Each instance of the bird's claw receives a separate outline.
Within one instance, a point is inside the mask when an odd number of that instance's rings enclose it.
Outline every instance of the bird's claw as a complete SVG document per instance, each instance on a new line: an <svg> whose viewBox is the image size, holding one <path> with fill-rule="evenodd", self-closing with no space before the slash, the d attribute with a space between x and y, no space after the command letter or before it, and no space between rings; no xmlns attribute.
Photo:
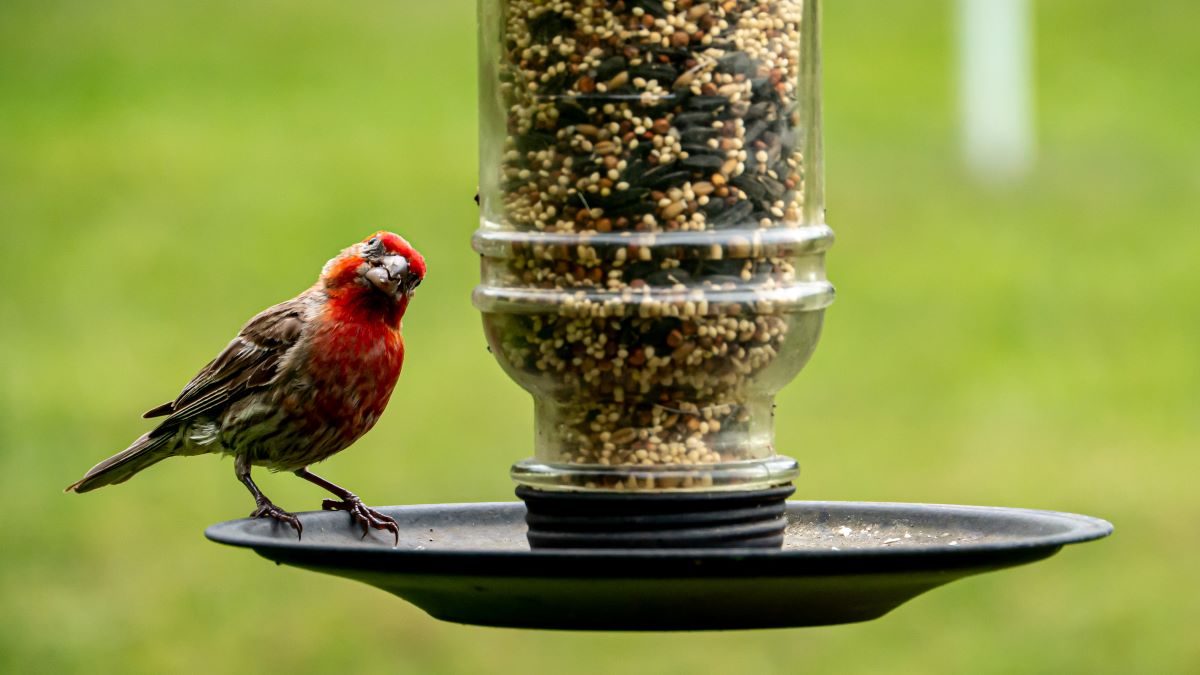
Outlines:
<svg viewBox="0 0 1200 675"><path fill-rule="evenodd" d="M372 528L379 530L386 530L393 534L395 540L393 545L398 545L399 537L399 527L397 522L392 518L366 506L362 501L356 498L343 500L326 499L322 501L322 510L346 510L356 522L362 526L364 539Z"/></svg>
<svg viewBox="0 0 1200 675"><path fill-rule="evenodd" d="M299 539L301 539L303 527L298 517L293 514L283 510L268 501L263 501L250 515L251 518L258 518L267 517L291 526L296 530Z"/></svg>

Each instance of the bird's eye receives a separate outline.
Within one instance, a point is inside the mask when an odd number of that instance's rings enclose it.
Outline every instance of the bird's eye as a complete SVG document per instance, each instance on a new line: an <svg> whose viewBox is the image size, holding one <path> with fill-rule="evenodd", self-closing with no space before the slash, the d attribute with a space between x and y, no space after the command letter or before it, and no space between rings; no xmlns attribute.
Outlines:
<svg viewBox="0 0 1200 675"><path fill-rule="evenodd" d="M379 242L379 237L376 236L369 239L366 244L368 247L372 247L376 246Z"/></svg>

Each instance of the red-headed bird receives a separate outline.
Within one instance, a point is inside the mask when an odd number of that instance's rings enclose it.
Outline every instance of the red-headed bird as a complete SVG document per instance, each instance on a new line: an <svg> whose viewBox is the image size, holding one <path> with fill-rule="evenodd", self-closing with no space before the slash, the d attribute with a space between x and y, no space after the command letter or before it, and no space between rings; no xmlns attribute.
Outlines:
<svg viewBox="0 0 1200 675"><path fill-rule="evenodd" d="M333 493L339 500L324 499L323 509L347 511L367 535L368 527L392 532L398 542L398 526L393 519L365 506L356 495L310 472L307 467L343 450L372 428L385 409L405 358L400 325L412 295L426 273L425 259L400 236L382 230L344 250L325 265L317 282L299 296L264 310L249 321L227 347L185 386L177 398L145 413L144 418L166 417L157 427L137 439L130 447L98 464L65 490L80 493L123 481L168 456L214 453L233 455L236 477L251 491L257 506L250 517L269 517L292 526L302 535L299 518L273 504L250 479L251 466L263 466L273 471L289 471Z"/></svg>

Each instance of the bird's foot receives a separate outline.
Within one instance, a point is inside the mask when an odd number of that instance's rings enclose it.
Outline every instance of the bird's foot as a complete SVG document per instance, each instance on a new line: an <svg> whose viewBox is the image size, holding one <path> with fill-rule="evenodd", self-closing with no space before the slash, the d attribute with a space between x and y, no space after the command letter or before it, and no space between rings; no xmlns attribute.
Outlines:
<svg viewBox="0 0 1200 675"><path fill-rule="evenodd" d="M392 518L366 506L358 497L353 496L344 500L325 499L322 503L323 510L346 510L356 522L362 526L364 539L371 528L390 531L394 536L395 540L394 545L398 544L399 534L398 523Z"/></svg>
<svg viewBox="0 0 1200 675"><path fill-rule="evenodd" d="M253 518L271 518L282 523L289 525L295 529L299 539L301 539L303 527L297 516L281 509L269 501L264 500L259 503L257 508L249 516Z"/></svg>

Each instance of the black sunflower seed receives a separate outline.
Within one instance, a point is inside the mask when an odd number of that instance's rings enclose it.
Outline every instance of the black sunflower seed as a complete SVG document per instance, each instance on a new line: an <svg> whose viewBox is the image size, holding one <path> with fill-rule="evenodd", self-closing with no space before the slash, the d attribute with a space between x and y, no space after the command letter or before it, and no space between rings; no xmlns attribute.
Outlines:
<svg viewBox="0 0 1200 675"><path fill-rule="evenodd" d="M723 157L709 154L695 154L679 161L680 165L693 170L709 172L714 171L721 168L725 161Z"/></svg>

